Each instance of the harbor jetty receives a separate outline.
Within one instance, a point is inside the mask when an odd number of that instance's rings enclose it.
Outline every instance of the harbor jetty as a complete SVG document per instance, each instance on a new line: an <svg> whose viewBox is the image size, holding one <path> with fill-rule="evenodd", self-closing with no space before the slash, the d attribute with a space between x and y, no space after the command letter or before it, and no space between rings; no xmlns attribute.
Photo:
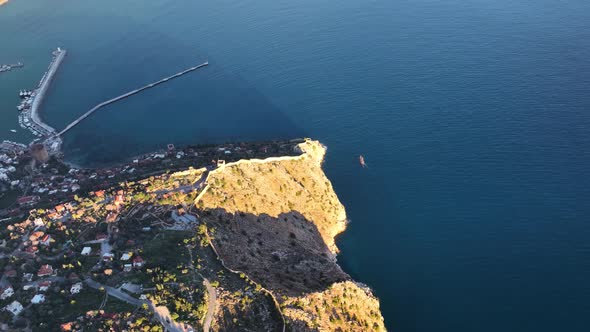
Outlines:
<svg viewBox="0 0 590 332"><path fill-rule="evenodd" d="M21 112L19 116L19 124L24 128L29 130L35 135L39 137L52 137L55 133L55 129L43 122L40 116L40 108L50 85L67 52L64 49L58 48L53 52L53 57L48 69L44 74L39 83L36 89L23 95L21 91L22 103L17 107Z"/></svg>
<svg viewBox="0 0 590 332"><path fill-rule="evenodd" d="M62 130L58 132L51 126L43 122L40 116L40 108L51 83L67 53L65 49L57 48L53 53L53 57L48 69L44 74L35 90L21 90L19 95L22 99L21 104L16 108L20 111L19 118L19 122L20 126L31 131L37 138L31 143L36 143L43 142L50 154L60 154L62 142L61 136L98 110L106 106L134 95L204 67L209 65L208 61L198 65L194 66L172 75L103 102L97 105L70 123Z"/></svg>
<svg viewBox="0 0 590 332"><path fill-rule="evenodd" d="M164 78L158 81L148 84L144 86L98 104L78 118L65 127L65 128L55 135L55 137L61 136L85 119L101 108L141 92L179 77L191 72L207 66L209 63L207 61L199 65L194 66L170 76Z"/></svg>

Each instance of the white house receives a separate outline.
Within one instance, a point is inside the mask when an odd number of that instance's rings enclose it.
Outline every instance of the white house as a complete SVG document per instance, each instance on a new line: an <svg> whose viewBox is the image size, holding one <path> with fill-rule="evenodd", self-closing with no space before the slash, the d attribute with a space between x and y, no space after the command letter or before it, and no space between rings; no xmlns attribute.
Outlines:
<svg viewBox="0 0 590 332"><path fill-rule="evenodd" d="M132 253L128 252L129 253L124 253L121 258L122 261L126 261L130 259L132 257Z"/></svg>
<svg viewBox="0 0 590 332"><path fill-rule="evenodd" d="M73 284L70 290L71 294L77 294L81 291L82 287L82 283L80 282Z"/></svg>
<svg viewBox="0 0 590 332"><path fill-rule="evenodd" d="M144 260L139 256L135 256L133 259L133 267L141 268L144 264Z"/></svg>
<svg viewBox="0 0 590 332"><path fill-rule="evenodd" d="M86 256L90 255L92 249L90 248L92 247L84 247L81 253L81 255Z"/></svg>
<svg viewBox="0 0 590 332"><path fill-rule="evenodd" d="M171 214L171 217L175 222L180 223L193 223L197 221L197 218L194 216L190 214L186 213L181 215L176 212L177 211L173 211Z"/></svg>
<svg viewBox="0 0 590 332"><path fill-rule="evenodd" d="M4 309L10 312L15 316L19 314L23 309L23 306L17 301L13 301L11 304L7 305Z"/></svg>
<svg viewBox="0 0 590 332"><path fill-rule="evenodd" d="M12 286L8 286L4 288L0 288L0 300L4 300L10 297L14 294L14 290Z"/></svg>
<svg viewBox="0 0 590 332"><path fill-rule="evenodd" d="M125 264L124 267L123 271L126 272L130 272L132 269L132 264Z"/></svg>
<svg viewBox="0 0 590 332"><path fill-rule="evenodd" d="M45 296L42 294L37 294L31 299L31 303L33 304L37 304L42 303L45 301Z"/></svg>

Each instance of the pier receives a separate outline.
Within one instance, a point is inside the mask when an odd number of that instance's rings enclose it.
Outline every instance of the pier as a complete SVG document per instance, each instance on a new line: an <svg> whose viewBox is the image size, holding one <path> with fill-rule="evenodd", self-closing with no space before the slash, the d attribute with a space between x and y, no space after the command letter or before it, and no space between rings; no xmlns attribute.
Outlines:
<svg viewBox="0 0 590 332"><path fill-rule="evenodd" d="M191 72L207 66L209 63L207 61L201 64L187 69L170 76L164 78L160 80L146 85L140 88L131 91L119 96L103 102L97 105L69 124L61 131L54 135L55 138L61 136L98 110L106 106L139 93L146 90L154 87L158 85L179 77Z"/></svg>
<svg viewBox="0 0 590 332"><path fill-rule="evenodd" d="M28 129L36 136L45 137L49 137L55 135L55 129L42 121L39 114L39 110L49 87L53 79L67 52L64 49L58 48L53 53L53 57L48 69L44 74L37 87L33 92L31 96L24 99L19 109L21 112L19 116L19 123L23 128Z"/></svg>

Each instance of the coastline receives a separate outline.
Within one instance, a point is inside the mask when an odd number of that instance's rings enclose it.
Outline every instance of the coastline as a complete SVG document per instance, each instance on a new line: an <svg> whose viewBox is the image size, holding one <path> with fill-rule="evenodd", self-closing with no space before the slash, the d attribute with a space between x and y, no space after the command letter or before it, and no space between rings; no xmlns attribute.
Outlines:
<svg viewBox="0 0 590 332"><path fill-rule="evenodd" d="M9 1L10 0L0 0L0 6L7 4Z"/></svg>

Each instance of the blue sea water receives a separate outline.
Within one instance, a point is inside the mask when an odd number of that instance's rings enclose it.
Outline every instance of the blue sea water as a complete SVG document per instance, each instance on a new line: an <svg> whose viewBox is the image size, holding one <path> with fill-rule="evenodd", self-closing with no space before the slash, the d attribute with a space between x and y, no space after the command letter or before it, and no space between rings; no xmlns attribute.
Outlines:
<svg viewBox="0 0 590 332"><path fill-rule="evenodd" d="M108 163L172 143L200 143L308 136L319 139L329 147L325 168L352 221L347 231L338 239L340 264L356 279L371 286L380 300L387 327L395 331L586 331L590 325L590 151L590 2L582 0L480 0L314 1L302 0L138 1L15 0L0 9L0 63L22 60L28 67L0 76L0 138L13 138L7 129L16 127L16 90L34 86L48 64L51 50L59 45L70 50L45 103L43 118L58 129L99 102L208 59L211 66L102 110L65 137L66 158L86 166ZM361 170L357 155L363 154L370 167Z"/></svg>

